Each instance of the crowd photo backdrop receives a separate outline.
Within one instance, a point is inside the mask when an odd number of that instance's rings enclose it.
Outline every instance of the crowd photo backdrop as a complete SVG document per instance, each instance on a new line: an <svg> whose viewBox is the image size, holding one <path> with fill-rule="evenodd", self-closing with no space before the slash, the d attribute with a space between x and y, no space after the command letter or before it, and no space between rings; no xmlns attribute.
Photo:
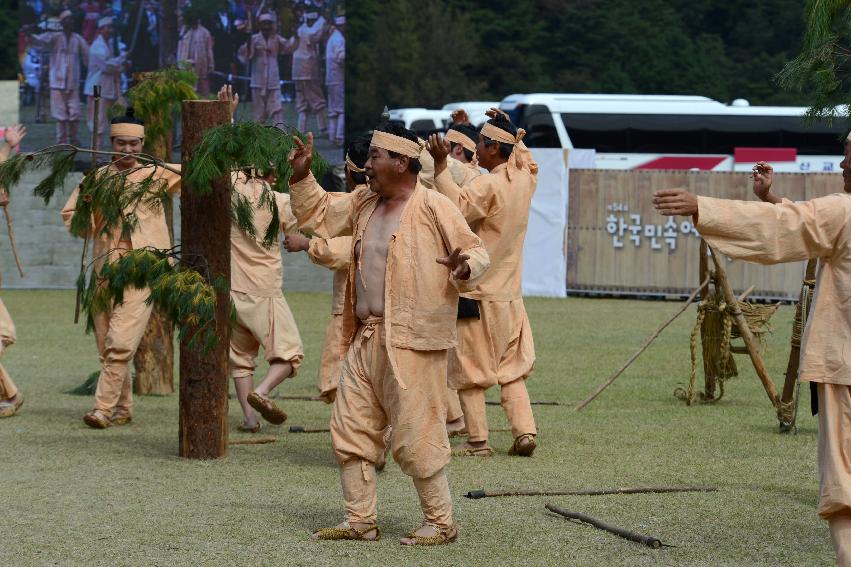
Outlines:
<svg viewBox="0 0 851 567"><path fill-rule="evenodd" d="M169 0L32 0L19 3L18 53L20 97L20 121L29 128L22 150L31 150L55 143L70 143L88 148L92 139L95 86L100 86L99 130L102 136L111 115L127 106L126 92L148 72L175 65L194 72L197 77L194 87L200 98L212 98L222 85L231 84L241 97L236 120L254 120L284 128L291 127L315 132L317 149L334 165L343 161L344 127L345 7L341 0ZM179 131L173 145L175 157L180 143Z"/></svg>

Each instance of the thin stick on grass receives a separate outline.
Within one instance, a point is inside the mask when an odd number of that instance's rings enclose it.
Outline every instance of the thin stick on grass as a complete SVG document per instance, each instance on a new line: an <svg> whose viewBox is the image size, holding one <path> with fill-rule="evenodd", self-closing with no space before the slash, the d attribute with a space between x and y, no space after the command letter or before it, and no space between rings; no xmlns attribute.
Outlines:
<svg viewBox="0 0 851 567"><path fill-rule="evenodd" d="M596 489L588 489L565 491L543 491L525 490L497 492L493 491L477 490L468 492L465 497L471 499L478 499L492 497L529 496L591 496L625 494L668 493L699 492L715 492L719 488L712 486L681 486L677 487L659 486L651 486L647 487L610 488Z"/></svg>
<svg viewBox="0 0 851 567"><path fill-rule="evenodd" d="M651 344L667 326L668 326L686 310L691 304L700 291L709 284L710 279L708 276L692 293L681 308L671 317L652 333L645 341L636 353L632 355L628 361L607 380L596 388L589 397L577 406L575 411L580 411L592 401L618 378Z"/></svg>
<svg viewBox="0 0 851 567"><path fill-rule="evenodd" d="M633 541L654 549L659 549L664 545L659 539L651 536L646 536L621 528L607 524L601 521L581 513L566 510L548 503L545 506L548 510L567 518L577 520L591 525L598 529L608 532L628 540Z"/></svg>
<svg viewBox="0 0 851 567"><path fill-rule="evenodd" d="M277 442L277 438L273 437L253 437L255 438L229 440L227 445L244 445L267 444Z"/></svg>
<svg viewBox="0 0 851 567"><path fill-rule="evenodd" d="M531 401L530 404L533 405L543 405L552 406L567 405L571 404L563 404L562 402L554 401ZM499 406L502 403L499 401L489 400L484 403L487 405Z"/></svg>

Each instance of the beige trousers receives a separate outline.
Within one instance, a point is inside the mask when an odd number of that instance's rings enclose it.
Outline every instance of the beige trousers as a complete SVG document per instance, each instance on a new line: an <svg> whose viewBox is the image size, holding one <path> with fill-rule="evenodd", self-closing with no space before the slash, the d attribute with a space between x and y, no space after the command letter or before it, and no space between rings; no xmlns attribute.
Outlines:
<svg viewBox="0 0 851 567"><path fill-rule="evenodd" d="M820 483L819 514L829 522L833 542L837 557L837 565L844 567L851 567L851 385L817 384L819 403L819 420L818 445Z"/></svg>
<svg viewBox="0 0 851 567"><path fill-rule="evenodd" d="M326 328L324 343L321 356L318 378L318 387L321 397L328 403L332 403L335 398L337 388L340 378L340 373L346 352L343 346L343 315L333 315Z"/></svg>
<svg viewBox="0 0 851 567"><path fill-rule="evenodd" d="M55 89L51 89L51 112L53 117L56 121L56 142L60 144L74 142L79 143L78 137L79 121L81 114L81 106L78 89L69 90Z"/></svg>
<svg viewBox="0 0 851 567"><path fill-rule="evenodd" d="M256 88L252 88L252 107L254 120L262 124L269 122L274 125L282 122L282 107L279 90Z"/></svg>
<svg viewBox="0 0 851 567"><path fill-rule="evenodd" d="M126 288L124 292L124 301L107 312L94 317L95 328L101 364L101 370L95 395L95 409L109 415L116 409L132 413L133 406L132 383L129 367L145 331L153 308L146 302L151 290L145 289Z"/></svg>
<svg viewBox="0 0 851 567"><path fill-rule="evenodd" d="M264 350L265 359L269 362L276 361L283 361L292 363L292 377L296 376L304 357L302 344L294 318L284 297L261 297L233 291L231 296L236 312L236 320L231 331L229 355L230 373L233 378L253 377L256 366L256 361L261 345Z"/></svg>
<svg viewBox="0 0 851 567"><path fill-rule="evenodd" d="M528 319L522 299L506 302L479 301L480 319L470 318L458 320L458 346L449 353L449 386L458 392L469 435L469 440L474 442L487 441L488 435L485 400L485 390L498 384L501 388L501 403L511 426L515 438L521 435L537 433L529 397L525 382L533 370L535 358L534 344Z"/></svg>
<svg viewBox="0 0 851 567"><path fill-rule="evenodd" d="M445 427L446 415L446 351L417 351L396 348L394 352L396 362L407 388L402 388L392 372L384 339L384 326L382 318L371 318L362 323L347 353L342 369L331 420L331 435L335 456L340 466L344 496L349 522L375 522L375 498L374 463L384 450L383 433L388 424L392 426L391 443L393 457L404 473L412 477L419 495L426 522L444 528L452 525L452 504L444 469L450 458L450 448Z"/></svg>
<svg viewBox="0 0 851 567"><path fill-rule="evenodd" d="M295 103L296 109L298 113L306 112L317 113L326 109L326 101L322 91L321 83L317 80L295 80L295 92L296 96Z"/></svg>

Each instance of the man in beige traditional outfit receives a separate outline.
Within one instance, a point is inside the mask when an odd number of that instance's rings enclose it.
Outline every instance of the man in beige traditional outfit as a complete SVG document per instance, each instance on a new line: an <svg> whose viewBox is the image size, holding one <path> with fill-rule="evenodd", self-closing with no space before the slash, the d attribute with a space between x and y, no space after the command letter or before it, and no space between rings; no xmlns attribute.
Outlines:
<svg viewBox="0 0 851 567"><path fill-rule="evenodd" d="M32 35L31 38L33 47L50 50L49 82L51 95L51 113L56 122L56 144L69 143L79 145L79 123L81 108L79 87L81 75L81 61L87 61L89 49L87 42L82 36L74 32L74 19L71 11L65 9L59 17L63 31L53 31Z"/></svg>
<svg viewBox="0 0 851 567"><path fill-rule="evenodd" d="M23 404L24 400L23 394L19 391L4 367L0 364L0 418L13 416ZM0 299L0 359L4 355L7 347L15 343L16 339L16 332L14 324L4 304ZM0 163L6 161L14 149L26 135L26 128L19 124L7 128L4 133L4 142L0 148ZM6 206L8 202L8 193L0 187L0 206Z"/></svg>
<svg viewBox="0 0 851 567"><path fill-rule="evenodd" d="M327 121L325 112L326 104L322 89L319 68L319 44L325 35L326 21L315 12L307 12L305 16L305 22L297 29L297 37L298 45L293 55L292 68L292 79L295 83L296 99L295 103L298 114L298 130L304 132L307 128L308 114L315 114L320 132L325 133L327 129Z"/></svg>
<svg viewBox="0 0 851 567"><path fill-rule="evenodd" d="M338 16L334 21L334 26L327 42L325 54L326 60L326 78L325 82L328 95L328 116L329 120L328 131L329 140L336 145L342 146L345 138L345 114L344 110L345 74L345 40L344 36L346 20L344 16Z"/></svg>
<svg viewBox="0 0 851 567"><path fill-rule="evenodd" d="M483 242L491 258L492 267L472 291L463 294L459 305L458 346L450 353L449 386L458 391L469 435L468 442L456 447L453 453L462 456L491 456L493 452L488 443L485 391L495 385L500 384L502 406L508 418L514 439L508 455L531 456L535 449L537 432L525 381L533 370L535 355L533 339L522 296L522 254L530 207L537 180L537 165L522 143L523 131L516 128L505 116L492 109L491 117L482 129L476 151L480 166L488 170L489 174L477 176L462 188L454 181L447 167L447 156L451 150L450 143L436 134L430 137L429 148L435 162L435 188L455 203Z"/></svg>
<svg viewBox="0 0 851 567"><path fill-rule="evenodd" d="M94 126L94 87L99 84L101 88L98 117L98 137L102 141L110 110L121 94L121 73L126 61L126 54L122 53L115 57L112 46L113 20L110 16L98 19L98 33L89 50L88 68L84 91L88 101L87 110L88 117L87 124L91 132Z"/></svg>
<svg viewBox="0 0 851 567"><path fill-rule="evenodd" d="M289 157L294 172L290 181L293 210L302 229L325 238L347 235L353 236L353 261L349 268L343 318L343 338L348 350L342 370L331 421L332 442L340 470L347 519L335 528L323 528L314 533L314 538L375 540L381 535L376 522L376 484L375 463L384 448L383 433L388 424L392 426L391 443L394 460L413 479L425 517L425 524L400 541L407 545L432 545L449 543L457 537L445 468L451 456L445 425L447 349L454 346L458 288L473 285L490 264L487 253L452 203L436 192L425 190L417 181L421 147L414 134L401 126L388 124L375 129L365 168L370 190L346 194L326 193L309 174L313 137L309 133L306 147L296 138L297 149Z"/></svg>
<svg viewBox="0 0 851 567"><path fill-rule="evenodd" d="M231 333L229 357L231 374L245 418L238 428L243 431L258 432L260 428L255 409L268 421L275 424L283 423L288 416L269 398L271 391L289 377L296 375L304 357L302 344L294 318L282 292L283 274L280 240L267 248L264 244L264 235L273 218L271 207L262 205L264 195L275 200L281 232L288 234L297 232L297 222L291 211L289 195L273 191L266 179L239 173L233 176L233 193L240 198L245 199L253 208L254 237L241 230L234 219L231 228L231 299L235 307L236 317ZM254 389L253 382L256 360L261 345L269 368L263 381Z"/></svg>
<svg viewBox="0 0 851 567"><path fill-rule="evenodd" d="M819 266L813 304L802 339L799 380L817 384L819 429L818 434L820 489L818 512L829 524L839 567L851 567L851 361L846 353L851 336L851 314L846 301L851 294L851 176L851 141L846 141L842 166L845 193L799 202L778 199L770 194L771 172L759 163L754 172L754 190L766 203L727 200L696 196L682 189L657 191L653 204L661 214L691 216L702 237L720 253L732 258L765 264L772 264L818 258Z"/></svg>
<svg viewBox="0 0 851 567"><path fill-rule="evenodd" d="M153 307L146 302L151 290L131 288L124 289L123 303L113 306L109 311L94 316L96 339L102 367L97 386L94 409L83 416L84 422L91 427L101 429L114 425L123 425L131 421L133 408L132 383L129 368L147 325ZM104 220L95 212L92 224L94 270L98 272L107 259L114 260L129 250L150 247L169 250L171 244L163 208L151 202L139 202L136 206L123 212L124 219L134 227L128 233L123 233L121 225L117 226L108 234L104 234ZM154 192L165 189L172 195L180 193L180 179L179 164L168 164L168 168L141 164L132 156L114 156L112 163L97 170L96 174L125 175L128 184L141 182L151 177L158 181L150 190ZM142 152L144 137L144 125L132 115L112 119L110 135L113 151L129 155ZM63 220L69 228L75 213L80 190L78 185L61 211Z"/></svg>
<svg viewBox="0 0 851 567"><path fill-rule="evenodd" d="M275 18L271 13L263 13L259 19L260 32L251 36L248 42L240 47L238 53L240 60L250 65L250 86L252 90L252 109L254 121L262 123L269 121L273 124L283 123L282 112L280 79L278 59L281 55L293 52L297 41L293 38L287 39L274 32Z"/></svg>
<svg viewBox="0 0 851 567"><path fill-rule="evenodd" d="M210 93L210 75L215 69L214 63L213 42L212 36L207 28L200 23L200 18L192 11L187 16L186 26L178 42L177 59L178 63L187 63L198 77L196 85L197 93L202 97L207 97Z"/></svg>

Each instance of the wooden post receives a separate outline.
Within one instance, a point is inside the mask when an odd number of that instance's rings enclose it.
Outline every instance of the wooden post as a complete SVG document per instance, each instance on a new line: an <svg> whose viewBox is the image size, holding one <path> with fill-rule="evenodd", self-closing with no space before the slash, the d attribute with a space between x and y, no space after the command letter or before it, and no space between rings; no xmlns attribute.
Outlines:
<svg viewBox="0 0 851 567"><path fill-rule="evenodd" d="M715 250L709 247L715 267L717 284L721 289L728 307L733 315L756 372L765 389L768 396L775 408L779 407L779 400L774 383L771 381L758 350L756 340L750 330L739 307L738 302L727 279L725 271Z"/></svg>
<svg viewBox="0 0 851 567"><path fill-rule="evenodd" d="M209 192L203 195L196 192L199 188L182 185L181 206L182 256L190 260L203 257L209 270L210 284L220 278L227 286L217 288L216 331L218 342L207 352L198 349L190 349L184 342L180 346L179 452L182 457L201 459L224 457L227 453L228 439L227 415L228 399L228 363L230 298L228 289L230 280L230 198L229 179L223 177L215 182ZM216 126L230 122L229 103L214 101L183 101L182 106L183 139L181 150L184 169L206 131ZM198 261L198 267L204 273L204 261Z"/></svg>

